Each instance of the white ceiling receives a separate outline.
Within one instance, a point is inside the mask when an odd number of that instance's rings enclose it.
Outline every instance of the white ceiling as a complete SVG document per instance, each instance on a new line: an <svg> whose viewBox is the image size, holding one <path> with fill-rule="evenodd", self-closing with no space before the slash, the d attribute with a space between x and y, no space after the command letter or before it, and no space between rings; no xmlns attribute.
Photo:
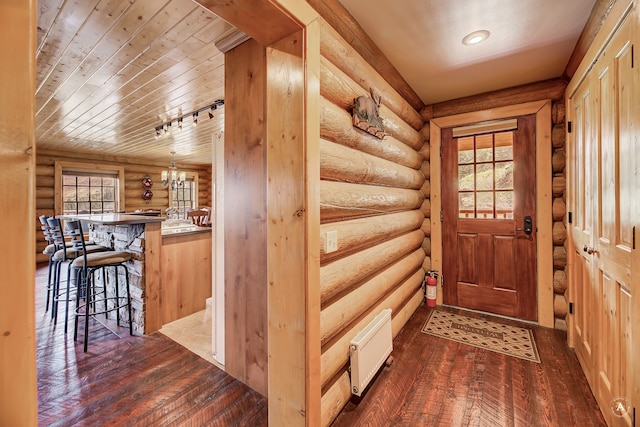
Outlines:
<svg viewBox="0 0 640 427"><path fill-rule="evenodd" d="M388 0L339 0L384 53L426 105L430 104L561 76L596 0ZM488 29L490 37L480 44L472 46L463 45L462 40L469 32Z"/></svg>

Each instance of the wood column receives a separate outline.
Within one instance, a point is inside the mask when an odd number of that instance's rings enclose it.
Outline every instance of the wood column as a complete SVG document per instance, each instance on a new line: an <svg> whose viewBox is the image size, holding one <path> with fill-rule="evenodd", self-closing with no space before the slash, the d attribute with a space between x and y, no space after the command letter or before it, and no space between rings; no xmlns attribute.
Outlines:
<svg viewBox="0 0 640 427"><path fill-rule="evenodd" d="M252 38L230 51L225 55L225 153L225 305L225 367L227 372L266 396L268 388L267 367L268 318L267 306L267 144L265 103L266 99L266 49Z"/></svg>
<svg viewBox="0 0 640 427"><path fill-rule="evenodd" d="M37 407L34 294L35 258L33 242L35 238L35 118L35 56L36 34L36 1L9 0L0 2L0 94L0 145L2 152L0 159L0 174L5 185L0 196L0 218L4 227L4 244L0 258L0 270L3 274L0 304L0 426L37 426Z"/></svg>

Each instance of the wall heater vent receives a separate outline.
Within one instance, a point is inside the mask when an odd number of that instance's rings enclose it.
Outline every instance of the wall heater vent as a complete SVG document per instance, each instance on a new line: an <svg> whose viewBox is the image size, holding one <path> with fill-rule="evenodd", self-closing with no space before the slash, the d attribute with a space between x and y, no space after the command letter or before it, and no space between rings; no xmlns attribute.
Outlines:
<svg viewBox="0 0 640 427"><path fill-rule="evenodd" d="M354 337L350 344L351 384L351 393L360 396L379 369L385 362L392 350L392 329L391 316L392 310L388 308L384 310L379 314L361 331Z"/></svg>

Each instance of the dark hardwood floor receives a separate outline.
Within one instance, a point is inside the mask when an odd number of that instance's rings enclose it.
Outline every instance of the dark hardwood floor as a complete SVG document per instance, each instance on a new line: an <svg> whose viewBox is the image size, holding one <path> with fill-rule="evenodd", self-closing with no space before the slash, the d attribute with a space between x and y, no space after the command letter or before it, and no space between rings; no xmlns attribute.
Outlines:
<svg viewBox="0 0 640 427"><path fill-rule="evenodd" d="M477 317L522 327L533 328L541 363L535 363L424 334L421 329L431 309L423 305L416 312L394 341L394 363L382 369L377 378L359 401L351 400L331 427L352 426L538 426L607 426L602 416L573 351L566 344L566 334L561 331L531 326L508 320L493 318L476 313L446 308L437 309L449 310L471 317Z"/></svg>
<svg viewBox="0 0 640 427"><path fill-rule="evenodd" d="M216 367L159 333L130 337L127 328L106 327L97 322L93 323L88 353L83 353L82 341L73 342L73 324L65 337L61 318L55 328L49 315L43 312L47 267L39 266L36 276L36 318L39 412L39 424L43 426L109 425L124 426L267 426L267 399L232 378ZM572 350L567 347L565 333L543 328L533 328L542 363L538 364L434 337L419 332L430 310L422 305L394 341L394 363L383 370L361 400L349 402L332 426L601 426L605 424ZM462 312L470 317L482 315Z"/></svg>
<svg viewBox="0 0 640 427"><path fill-rule="evenodd" d="M145 336L129 336L128 328L92 321L88 352L84 354L81 339L74 343L72 320L66 337L63 331L64 319L60 317L55 328L48 312L44 314L47 268L39 266L36 273L36 329L39 426L173 426L177 425L200 426L267 426L267 402L266 398L228 375L218 368L158 332ZM58 311L63 316L63 306Z"/></svg>

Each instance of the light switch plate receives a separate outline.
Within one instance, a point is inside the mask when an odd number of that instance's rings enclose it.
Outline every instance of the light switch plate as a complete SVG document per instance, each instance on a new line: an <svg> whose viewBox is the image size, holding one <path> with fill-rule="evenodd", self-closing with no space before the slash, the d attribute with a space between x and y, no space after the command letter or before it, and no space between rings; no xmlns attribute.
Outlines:
<svg viewBox="0 0 640 427"><path fill-rule="evenodd" d="M329 253L337 251L338 247L338 235L337 231L333 230L335 231L329 231L326 233L325 240L325 253Z"/></svg>

